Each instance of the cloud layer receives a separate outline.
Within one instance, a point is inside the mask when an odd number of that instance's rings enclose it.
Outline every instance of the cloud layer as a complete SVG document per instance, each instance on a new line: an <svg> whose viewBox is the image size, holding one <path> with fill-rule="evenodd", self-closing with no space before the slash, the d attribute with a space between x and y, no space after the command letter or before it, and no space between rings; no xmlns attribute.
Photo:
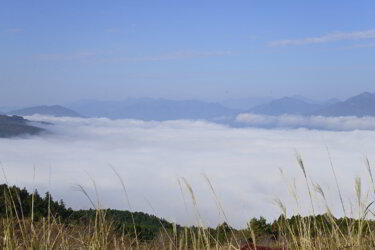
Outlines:
<svg viewBox="0 0 375 250"><path fill-rule="evenodd" d="M271 128L304 128L325 130L349 131L354 130L375 130L375 117L357 117L351 116L335 117L313 116L287 115L274 116L253 114L249 113L239 114L235 119L237 123L241 124L245 124L249 126Z"/></svg>
<svg viewBox="0 0 375 250"><path fill-rule="evenodd" d="M332 42L336 41L351 40L357 40L375 38L375 28L370 30L359 31L353 32L337 32L331 33L318 37L312 37L300 39L279 40L271 42L269 45L272 47L295 46L302 45L315 44Z"/></svg>
<svg viewBox="0 0 375 250"><path fill-rule="evenodd" d="M99 191L99 199L104 207L128 209L119 181L109 166L113 165L122 177L128 190L133 209L152 213L156 212L158 216L183 224L197 224L194 208L187 192L181 195L177 177L184 177L189 181L197 198L198 208L205 224L213 226L222 221L223 217L218 209L213 195L202 174L206 174L210 179L229 218L229 223L237 227L244 227L247 221L252 217L261 215L274 220L281 212L273 203L275 198L279 198L287 205L289 215L298 211L309 212L309 203L306 199L305 183L295 157L296 150L302 154L309 176L324 188L329 203L336 214L340 216L340 205L329 163L326 147L329 148L335 166L346 204L355 199L354 180L355 176L362 176L365 186L368 180L363 161L364 155L375 156L375 131L353 131L349 132L321 131L299 129L293 130L271 130L251 128L233 128L200 121L189 121L147 122L131 120L90 119L76 118L52 118L36 116L30 119L47 121L56 124L48 127L54 133L38 137L10 139L0 139L0 158L10 183L25 186L30 189L37 187L42 193L49 190L58 198L64 199L68 205L78 208L89 208L90 204L75 186L80 184L87 188L94 198L93 179ZM293 182L293 177L299 193L301 208L297 208L296 204L289 192L289 184ZM324 205L316 195L317 205L319 212L324 212ZM35 180L33 179L34 165L35 169ZM153 209L147 203L152 203ZM280 175L280 168L284 174Z"/></svg>

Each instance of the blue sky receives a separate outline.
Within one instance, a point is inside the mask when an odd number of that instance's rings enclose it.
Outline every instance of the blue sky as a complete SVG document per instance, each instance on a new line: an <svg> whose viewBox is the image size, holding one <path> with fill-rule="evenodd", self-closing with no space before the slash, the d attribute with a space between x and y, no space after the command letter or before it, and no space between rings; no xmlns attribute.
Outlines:
<svg viewBox="0 0 375 250"><path fill-rule="evenodd" d="M321 99L332 97L344 98L366 91L375 92L375 14L375 2L371 1L128 1L16 1L1 0L0 5L0 82L1 86L0 105L62 104L83 99L118 100L130 97L161 97L175 99L198 99L214 101L223 99L262 96L278 97L299 94L310 98Z"/></svg>

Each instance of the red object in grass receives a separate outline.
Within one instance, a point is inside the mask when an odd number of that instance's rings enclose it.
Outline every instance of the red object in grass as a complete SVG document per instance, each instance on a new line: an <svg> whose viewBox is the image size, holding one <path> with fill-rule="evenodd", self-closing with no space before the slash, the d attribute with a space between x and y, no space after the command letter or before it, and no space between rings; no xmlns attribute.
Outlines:
<svg viewBox="0 0 375 250"><path fill-rule="evenodd" d="M275 248L263 246L258 246L258 244L255 248L254 244L250 243L248 243L244 245L239 249L242 250L256 250L254 249L259 250L288 250L285 248Z"/></svg>

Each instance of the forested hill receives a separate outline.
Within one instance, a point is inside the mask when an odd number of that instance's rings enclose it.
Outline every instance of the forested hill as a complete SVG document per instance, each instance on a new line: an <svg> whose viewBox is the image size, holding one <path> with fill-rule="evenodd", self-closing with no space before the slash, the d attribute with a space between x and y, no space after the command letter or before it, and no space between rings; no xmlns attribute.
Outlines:
<svg viewBox="0 0 375 250"><path fill-rule="evenodd" d="M22 117L18 116L14 116L0 115L0 138L12 137L16 136L25 135L33 135L39 133L43 131L43 129L35 126L30 125L28 120L27 120Z"/></svg>
<svg viewBox="0 0 375 250"><path fill-rule="evenodd" d="M56 201L48 192L43 196L38 193L36 189L34 193L29 192L25 188L21 189L15 186L9 186L5 184L0 184L0 218L18 218L28 220L33 216L33 221L37 222L42 221L49 216L70 227L76 226L85 228L93 223L100 223L100 219L110 224L115 233L124 234L133 238L137 231L137 239L141 241L150 241L156 238L160 233L167 232L172 235L174 231L180 234L184 234L188 228L191 232L197 232L198 227L184 227L167 221L167 220L142 212L131 212L122 210L106 209L97 210L93 209L83 210L74 210L67 207L62 200ZM229 231L238 231L228 226L225 222L215 228L207 228L208 232L213 235L217 236L219 240L224 241Z"/></svg>
<svg viewBox="0 0 375 250"><path fill-rule="evenodd" d="M33 194L28 192L25 188L21 189L15 186L8 186L5 184L0 185L0 186L0 218L11 217L15 217L23 215L24 218L30 218L32 215L32 207L34 208L33 211L34 220L39 220L48 216L50 210L50 214L55 218L59 218L64 223L71 225L86 225L95 219L98 211L94 209L84 210L73 210L67 207L62 200L56 202L48 192L42 197L36 190ZM130 235L134 233L134 223L138 234L138 238L142 240L152 240L162 229L169 230L173 230L173 224L161 218L141 212L133 212L107 209L101 211L105 214L106 220L113 222L114 229L118 232L124 232ZM181 228L178 224L176 228L180 229Z"/></svg>
<svg viewBox="0 0 375 250"><path fill-rule="evenodd" d="M28 220L33 216L33 222L43 221L48 218L56 219L57 223L62 223L69 227L84 228L102 223L107 223L111 226L114 233L123 234L134 238L136 231L138 240L143 241L149 241L154 239L162 232L182 234L186 233L186 230L197 233L198 227L184 227L176 225L152 215L141 212L133 212L108 209L97 210L93 209L76 211L66 207L63 201L55 201L48 192L43 197L36 191L30 194L25 188L21 189L15 186L8 186L3 183L0 187L0 218L13 218L19 220ZM351 232L349 224L353 226L354 230L352 233L359 228L359 223L363 223L363 232L373 232L375 229L375 221L370 220L362 221L346 217L337 219L330 214L323 214L314 216L302 217L299 215L286 218L282 215L276 220L269 224L263 217L258 218L252 218L248 223L252 229L254 234L257 238L261 237L276 239L285 232L293 232L295 236L302 232L299 230L302 223L315 221L315 223L309 223L311 234L314 235L322 230L333 230L331 223L334 222L335 228L339 228L342 233L346 235ZM240 230L234 229L225 222L214 228L207 228L208 235L215 235L220 242L227 240L227 236L233 233L250 238L250 231L246 229Z"/></svg>

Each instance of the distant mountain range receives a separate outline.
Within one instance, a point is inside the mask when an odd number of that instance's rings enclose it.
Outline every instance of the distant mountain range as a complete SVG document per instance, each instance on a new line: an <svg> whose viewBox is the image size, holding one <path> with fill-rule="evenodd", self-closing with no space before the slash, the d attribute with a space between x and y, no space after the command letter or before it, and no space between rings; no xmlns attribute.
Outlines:
<svg viewBox="0 0 375 250"><path fill-rule="evenodd" d="M72 117L80 117L82 116L78 113L70 109L58 105L48 106L42 105L44 106L38 106L20 109L14 110L6 113L9 115L28 116L29 116L37 114L44 115L54 116L59 117L65 117L63 116Z"/></svg>
<svg viewBox="0 0 375 250"><path fill-rule="evenodd" d="M44 129L31 125L29 121L21 117L17 116L12 116L0 115L0 138L15 137L13 136L30 135L37 134L45 130L42 130Z"/></svg>
<svg viewBox="0 0 375 250"><path fill-rule="evenodd" d="M342 102L338 102L330 105L328 105L321 109L313 113L313 115L332 116L356 116L360 117L367 116L375 116L375 93L365 92L361 94L350 98Z"/></svg>
<svg viewBox="0 0 375 250"><path fill-rule="evenodd" d="M318 116L355 116L359 117L366 116L375 116L375 94L373 93L366 92L350 98L344 101L340 101L336 99L331 99L325 102L320 103L316 103L299 98L291 97L286 97L272 101L266 104L260 105L248 110L247 113L251 113L269 115L277 115L288 114L309 116L313 115Z"/></svg>
<svg viewBox="0 0 375 250"><path fill-rule="evenodd" d="M324 104L319 104L303 101L303 100L291 97L283 97L285 98L278 99L262 105L257 106L249 110L248 113L252 113L268 115L294 114L303 115L311 114L317 110L323 108Z"/></svg>
<svg viewBox="0 0 375 250"><path fill-rule="evenodd" d="M73 104L69 107L87 116L92 117L107 117L113 119L121 119L126 118L146 120L165 120L188 119L212 119L224 116L236 115L237 111L227 108L220 104L194 100L185 100L181 101L164 99L141 98L139 99L130 99L123 101L114 102L104 101L85 101Z"/></svg>
<svg viewBox="0 0 375 250"><path fill-rule="evenodd" d="M193 100L175 100L148 98L141 98L127 99L123 101L82 101L71 104L66 107L56 105L54 106L39 106L14 110L5 114L12 115L26 116L36 114L55 116L59 117L63 116L78 117L106 117L112 119L130 119L153 120L161 121L165 120L188 119L203 119L207 120L227 123L234 119L239 113L251 113L276 116L286 114L309 116L313 115L318 116L375 116L375 94L366 92L342 101L335 99L331 99L319 102L300 96L283 97L279 99L263 98L254 98L234 99L223 101L218 103Z"/></svg>

